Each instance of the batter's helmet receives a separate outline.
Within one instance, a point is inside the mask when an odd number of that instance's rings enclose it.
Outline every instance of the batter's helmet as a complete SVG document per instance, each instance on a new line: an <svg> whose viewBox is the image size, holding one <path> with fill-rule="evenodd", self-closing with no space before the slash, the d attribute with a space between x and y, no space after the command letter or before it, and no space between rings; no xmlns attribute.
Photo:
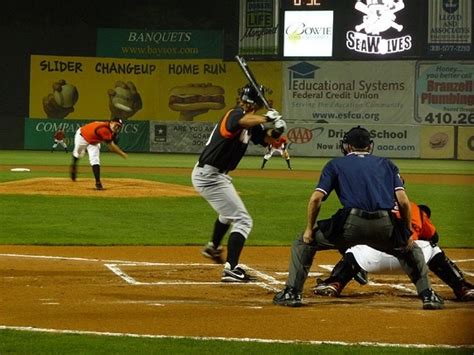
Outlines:
<svg viewBox="0 0 474 355"><path fill-rule="evenodd" d="M240 97L242 101L252 104L256 104L260 106L263 106L263 102L259 96L257 92L253 86L249 84L247 84L247 85L240 89L239 92ZM260 89L262 93L263 95L264 93L264 87L260 85Z"/></svg>
<svg viewBox="0 0 474 355"><path fill-rule="evenodd" d="M356 126L358 127L354 127L344 134L343 138L340 142L340 147L343 154L346 155L348 154L348 146L350 145L355 148L359 149L363 149L369 147L371 153L373 149L373 140L371 139L369 131L361 126Z"/></svg>

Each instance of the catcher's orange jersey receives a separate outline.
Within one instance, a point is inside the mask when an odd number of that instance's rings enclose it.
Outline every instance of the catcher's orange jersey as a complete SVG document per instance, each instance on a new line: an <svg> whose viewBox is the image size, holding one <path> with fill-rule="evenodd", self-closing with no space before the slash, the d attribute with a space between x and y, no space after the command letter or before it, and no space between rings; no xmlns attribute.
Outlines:
<svg viewBox="0 0 474 355"><path fill-rule="evenodd" d="M413 232L412 237L413 235L413 240L430 240L434 235L436 231L435 227L425 212L419 208L417 204L413 202L410 202L411 207L412 217L411 221ZM400 217L399 211L396 212L397 217Z"/></svg>
<svg viewBox="0 0 474 355"><path fill-rule="evenodd" d="M110 127L109 122L96 121L85 125L81 127L81 134L86 141L91 144L95 144L99 143L103 141L108 142L112 141L113 137L113 133Z"/></svg>

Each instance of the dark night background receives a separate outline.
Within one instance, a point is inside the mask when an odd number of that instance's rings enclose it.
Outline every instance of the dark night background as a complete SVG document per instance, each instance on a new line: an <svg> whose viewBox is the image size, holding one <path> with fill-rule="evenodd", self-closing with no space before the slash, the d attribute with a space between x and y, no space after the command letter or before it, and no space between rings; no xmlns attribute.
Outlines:
<svg viewBox="0 0 474 355"><path fill-rule="evenodd" d="M239 0L130 0L100 1L82 0L76 1L58 0L30 1L24 0L2 2L0 13L0 28L2 32L2 47L0 51L0 149L20 149L23 145L23 118L28 116L29 94L29 67L31 54L67 56L80 56L93 57L96 53L97 27L161 30L222 30L224 35L224 60L232 60L238 52L239 10ZM440 59L438 58L422 58L421 47L421 40L426 37L426 15L421 17L421 4L426 0L406 0L406 4L420 12L411 22L404 24L417 32L418 39L413 48L403 59ZM331 9L335 10L335 20L348 13L348 2L344 0L328 0ZM362 55L355 59L345 48L335 46L333 59L358 60L375 59ZM345 28L337 25L334 29L334 43L344 43ZM351 18L344 23L361 20ZM269 60L284 60L280 57Z"/></svg>

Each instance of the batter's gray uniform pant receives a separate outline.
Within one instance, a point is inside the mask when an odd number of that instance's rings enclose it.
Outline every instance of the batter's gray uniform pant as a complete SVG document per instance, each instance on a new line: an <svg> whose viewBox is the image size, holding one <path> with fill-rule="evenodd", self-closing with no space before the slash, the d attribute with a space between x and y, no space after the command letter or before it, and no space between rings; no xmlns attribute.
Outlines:
<svg viewBox="0 0 474 355"><path fill-rule="evenodd" d="M344 224L342 237L326 238L319 229L315 229L313 233L314 241L310 244L304 243L302 234L293 242L292 247L288 278L285 286L294 288L296 292L302 292L307 276L312 265L315 254L318 250L339 249L344 249L359 244L365 244L377 249L388 253L398 258L402 267L416 287L418 294L431 287L428 277L428 269L425 262L422 250L415 244L413 249L409 251L402 251L394 249L394 242L392 238L393 226L392 220L389 216L368 220L355 215L349 215Z"/></svg>
<svg viewBox="0 0 474 355"><path fill-rule="evenodd" d="M231 232L237 232L241 234L247 239L253 225L253 221L241 199L232 183L232 178L227 174L219 172L219 169L209 165L205 165L201 168L196 165L193 170L192 175L192 182L195 189L211 206L219 214L219 221L224 224L232 224Z"/></svg>

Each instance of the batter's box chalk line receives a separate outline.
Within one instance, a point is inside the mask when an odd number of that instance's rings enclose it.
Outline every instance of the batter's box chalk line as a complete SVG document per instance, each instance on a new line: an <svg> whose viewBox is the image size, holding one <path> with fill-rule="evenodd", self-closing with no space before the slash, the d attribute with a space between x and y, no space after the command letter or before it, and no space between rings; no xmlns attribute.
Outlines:
<svg viewBox="0 0 474 355"><path fill-rule="evenodd" d="M167 286L171 285L188 286L201 285L252 286L258 286L267 290L274 291L279 291L279 287L284 283L265 273L243 264L241 266L262 281L243 283L223 283L219 281L198 281L176 280L158 281L148 282L140 281L133 277L123 270L124 267L140 267L144 266L183 267L189 269L193 267L210 267L221 266L214 264L186 263L105 263L104 266L127 283L131 285L144 285Z"/></svg>

